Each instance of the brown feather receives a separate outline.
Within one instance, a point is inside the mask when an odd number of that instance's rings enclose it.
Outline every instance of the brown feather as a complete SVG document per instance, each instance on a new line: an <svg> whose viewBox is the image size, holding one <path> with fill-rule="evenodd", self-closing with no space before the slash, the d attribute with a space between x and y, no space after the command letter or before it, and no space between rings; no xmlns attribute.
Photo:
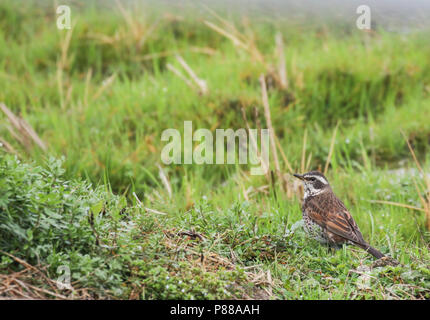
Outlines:
<svg viewBox="0 0 430 320"><path fill-rule="evenodd" d="M346 208L342 201L337 198L324 175L316 171L312 171L301 175L295 174L296 177L304 181L305 187L305 196L302 208L304 222L306 231L314 238L323 243L338 246L347 243L354 244L370 253L378 259L385 256L380 252L371 246L365 241L359 228L351 214Z"/></svg>

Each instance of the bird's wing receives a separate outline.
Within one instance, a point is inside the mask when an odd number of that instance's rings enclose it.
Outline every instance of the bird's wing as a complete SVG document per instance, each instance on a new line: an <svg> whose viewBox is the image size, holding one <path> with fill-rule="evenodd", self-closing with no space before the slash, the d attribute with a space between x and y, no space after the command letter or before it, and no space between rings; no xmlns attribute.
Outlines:
<svg viewBox="0 0 430 320"><path fill-rule="evenodd" d="M358 244L366 244L360 231L358 226L349 212L341 201L334 196L327 198L323 202L321 196L319 199L316 197L309 200L305 209L310 218L324 229L345 239Z"/></svg>

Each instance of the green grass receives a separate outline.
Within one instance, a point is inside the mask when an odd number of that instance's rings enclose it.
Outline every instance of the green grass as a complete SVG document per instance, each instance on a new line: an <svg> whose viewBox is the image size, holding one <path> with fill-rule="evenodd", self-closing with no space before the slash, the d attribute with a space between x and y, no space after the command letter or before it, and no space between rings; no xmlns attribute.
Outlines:
<svg viewBox="0 0 430 320"><path fill-rule="evenodd" d="M55 28L55 12L50 2L8 1L0 3L0 101L28 121L48 146L47 152L20 144L9 131L6 116L0 119L0 136L14 147L22 162L1 153L0 168L0 249L33 264L41 263L50 278L56 279L58 266L69 265L75 289L90 288L94 297L185 299L253 298L276 299L389 299L430 298L430 273L429 232L425 230L425 214L403 208L373 203L369 200L387 200L421 207L412 176L396 176L387 169L414 166L401 130L407 135L427 173L429 168L430 108L429 86L430 74L428 32L423 31L405 36L380 31L369 34L345 27L311 25L302 29L289 22L257 18L248 26L236 17L230 17L240 32L251 37L264 58L263 64L206 25L189 11L176 20L159 14L165 10L175 15L174 9L144 7L133 10L133 23L129 25L114 4L89 3L71 4L74 24L68 49L61 55L68 33ZM172 165L163 167L172 188L171 198L159 178L160 153L165 144L160 139L163 129L172 128L182 131L184 120L193 120L193 128L245 128L240 108L245 109L251 128L266 127L258 78L262 73L266 75L273 126L282 148L294 170L301 170L304 135L310 169L324 169L334 129L339 125L328 177L336 193L351 211L366 238L372 245L401 262L403 266L378 268L366 271L371 277L370 283L361 284L364 277L354 270L372 265L372 258L360 249L349 247L334 252L305 237L299 222L301 218L299 192L285 193L279 180L273 185L263 177L249 175L249 167L236 165ZM169 63L180 69L174 52L179 52L199 77L207 81L209 93L203 97L166 68ZM276 69L275 36L278 31L283 34L289 89L282 89L272 80ZM3 254L0 261L0 273L7 274L21 268L13 258ZM205 11L203 18L220 25L216 18ZM210 48L210 54L198 52L194 48ZM183 232L200 234L203 238L186 236ZM288 167L281 161L281 170L286 173ZM51 158L65 158L61 165ZM149 60L148 55L167 53ZM254 117L254 108L259 110L259 118ZM106 80L113 75L113 82L106 85ZM164 214L143 209L141 205Z"/></svg>

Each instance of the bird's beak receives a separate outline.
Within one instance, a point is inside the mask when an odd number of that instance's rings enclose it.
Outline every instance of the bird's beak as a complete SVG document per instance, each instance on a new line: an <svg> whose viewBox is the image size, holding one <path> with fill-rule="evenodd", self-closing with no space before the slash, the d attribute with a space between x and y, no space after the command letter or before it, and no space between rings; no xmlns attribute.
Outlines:
<svg viewBox="0 0 430 320"><path fill-rule="evenodd" d="M301 180L304 180L304 177L302 175L298 174L294 174L292 175Z"/></svg>

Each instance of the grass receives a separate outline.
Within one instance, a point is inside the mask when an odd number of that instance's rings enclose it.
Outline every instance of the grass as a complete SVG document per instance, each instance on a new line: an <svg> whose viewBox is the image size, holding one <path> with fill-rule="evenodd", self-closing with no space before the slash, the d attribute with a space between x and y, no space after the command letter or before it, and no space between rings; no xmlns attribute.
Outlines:
<svg viewBox="0 0 430 320"><path fill-rule="evenodd" d="M46 267L45 274L48 279L58 279L58 267L67 266L71 269L72 289L48 293L44 298L89 297L95 298L190 299L249 298L352 299L428 298L429 291L428 248L422 245L423 217L403 208L372 204L368 198L354 198L355 194L375 196L405 203L414 188L409 178L396 181L381 172L349 173L350 180L341 176L333 179L336 192L342 195L368 240L382 251L398 259L402 266L370 268L373 259L360 249L350 247L334 252L307 238L300 226L301 213L296 199L278 198L257 193L248 201L234 195L235 183L225 186L223 191L208 192L194 197L196 203L188 210L162 198L150 204L153 210L148 210L138 201L128 204L123 197L115 196L101 187L94 190L83 181L66 181L58 161L51 160L44 169L20 163L9 156L3 156L1 163L2 208L1 269L7 273L22 271L14 257L24 258L28 264ZM392 193L390 185L400 182L403 188ZM339 181L346 181L342 188L338 187ZM204 186L193 185L199 190L204 190ZM42 287L48 285L45 281L37 284Z"/></svg>
<svg viewBox="0 0 430 320"><path fill-rule="evenodd" d="M206 10L196 18L193 13L139 5L133 10L124 5L72 2L73 30L57 31L52 3L3 1L0 5L0 100L15 114L29 122L48 149L44 151L31 137L16 139L20 132L3 116L0 128L0 139L15 150L17 157L0 153L1 276L18 286L9 295L51 298L214 299L421 299L430 297L429 236L424 212L372 202L379 199L421 208L420 199L427 198L424 183L418 194L414 181L423 182L423 177L397 174L389 169L414 167L414 162L401 131L405 133L424 169L428 173L430 128L428 124L430 66L425 31L404 36L380 31L370 34L346 27L312 25L302 29L289 22L255 17L252 21L233 16L227 21ZM243 109L251 128L269 126L264 113L259 76L264 74L272 123L278 142L280 174L272 182L264 176L251 176L246 165L171 165L160 168L161 132L169 127L182 131L184 120L193 120L193 128L244 128ZM327 175L337 195L345 202L369 243L401 262L401 266L372 267L373 259L359 248L347 247L334 252L306 238L300 225L300 191L288 175L289 167L280 153L281 149L293 170L302 171L305 167L324 170L330 158ZM288 85L280 83L275 36L281 33ZM58 290L54 282L62 265L71 268L72 289ZM208 92L204 94L188 75L176 53L207 84ZM186 75L193 85L189 86L168 65ZM234 37L245 45L238 47L230 40ZM21 287L17 279L32 286ZM8 288L0 286L0 297ZM44 288L44 294L32 287Z"/></svg>

